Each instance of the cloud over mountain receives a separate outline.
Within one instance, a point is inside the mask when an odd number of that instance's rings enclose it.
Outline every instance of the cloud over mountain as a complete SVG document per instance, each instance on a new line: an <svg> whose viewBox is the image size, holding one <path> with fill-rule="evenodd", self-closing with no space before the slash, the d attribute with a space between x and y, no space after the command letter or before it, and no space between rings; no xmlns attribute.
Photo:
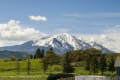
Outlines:
<svg viewBox="0 0 120 80"><path fill-rule="evenodd" d="M6 23L1 23L0 26L0 46L6 45L7 43L7 45L12 44L21 43L25 41L32 40L38 38L43 35L45 35L45 34L40 32L40 31L30 27L25 27L21 25L20 26L20 21L12 20L11 20Z"/></svg>
<svg viewBox="0 0 120 80"><path fill-rule="evenodd" d="M83 40L89 43L94 42L96 42L111 50L116 52L120 52L120 47L119 49L120 44L119 40L120 42L120 38L119 35L120 37L120 32L117 30L120 30L120 29L116 30L118 29L112 29L114 30L109 29L111 30L107 30L107 32L100 34L89 34L83 35L79 35L79 39Z"/></svg>
<svg viewBox="0 0 120 80"><path fill-rule="evenodd" d="M4 46L15 45L17 44L18 45L23 43L27 41L34 40L40 40L41 37L44 37L48 35L44 33L43 33L38 30L34 29L36 28L27 27L29 26L24 26L20 24L20 21L12 20L7 21L9 22L4 23L0 23L0 46ZM115 26L115 27L108 30L105 30L107 31L100 34L88 34L84 35L86 34L82 35L80 34L76 35L79 39L84 41L88 43L94 42L98 42L96 43L100 44L109 49L116 52L120 52L119 45L120 47L120 42L119 44L120 38L119 39L120 34L119 29L120 31L120 26L119 25ZM64 29L63 30L62 28L61 33L66 32L68 31ZM43 44L43 41L42 42Z"/></svg>

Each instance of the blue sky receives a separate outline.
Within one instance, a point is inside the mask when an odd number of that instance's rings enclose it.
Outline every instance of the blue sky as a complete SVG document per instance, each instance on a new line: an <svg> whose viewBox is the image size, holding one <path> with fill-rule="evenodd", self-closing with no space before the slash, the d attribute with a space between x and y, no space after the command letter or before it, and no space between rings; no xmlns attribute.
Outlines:
<svg viewBox="0 0 120 80"><path fill-rule="evenodd" d="M66 32L78 34L97 34L105 31L111 28L114 29L116 29L116 25L120 25L120 0L0 0L0 24L8 22L10 20L18 20L22 23L19 24L26 26L30 26L45 33L52 34ZM30 20L28 16L42 16L46 17L47 20L45 21L40 21Z"/></svg>

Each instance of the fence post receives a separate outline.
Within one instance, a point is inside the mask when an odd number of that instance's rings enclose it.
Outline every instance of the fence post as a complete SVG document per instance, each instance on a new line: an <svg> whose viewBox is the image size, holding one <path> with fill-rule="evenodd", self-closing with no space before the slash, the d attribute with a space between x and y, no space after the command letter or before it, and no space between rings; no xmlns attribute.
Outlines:
<svg viewBox="0 0 120 80"><path fill-rule="evenodd" d="M17 59L16 62L16 67L17 75L19 75L20 67L19 61Z"/></svg>
<svg viewBox="0 0 120 80"><path fill-rule="evenodd" d="M28 56L27 61L27 74L30 75L30 56L28 54L27 58Z"/></svg>

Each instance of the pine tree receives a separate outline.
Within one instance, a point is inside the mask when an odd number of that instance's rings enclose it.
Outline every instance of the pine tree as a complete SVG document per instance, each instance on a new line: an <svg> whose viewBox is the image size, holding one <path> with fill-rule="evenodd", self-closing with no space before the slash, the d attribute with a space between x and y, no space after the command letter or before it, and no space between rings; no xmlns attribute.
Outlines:
<svg viewBox="0 0 120 80"><path fill-rule="evenodd" d="M91 48L84 51L84 52L86 55L86 64L85 69L88 70L93 71L95 74L98 70L99 64L98 66L99 62L97 58L98 55L101 54L101 51L97 49L93 48Z"/></svg>
<svg viewBox="0 0 120 80"><path fill-rule="evenodd" d="M43 58L44 52L44 50L42 50L42 51L38 48L35 53L34 58Z"/></svg>
<svg viewBox="0 0 120 80"><path fill-rule="evenodd" d="M103 75L105 71L107 66L106 59L105 55L102 55L100 59L100 66L101 74Z"/></svg>
<svg viewBox="0 0 120 80"><path fill-rule="evenodd" d="M115 66L114 68L115 61L113 57L112 56L108 66L108 70L112 72L115 71Z"/></svg>
<svg viewBox="0 0 120 80"><path fill-rule="evenodd" d="M91 67L93 68L91 68L94 74L97 72L98 72L99 68L99 62L97 56L94 56L92 60Z"/></svg>
<svg viewBox="0 0 120 80"><path fill-rule="evenodd" d="M86 59L86 64L85 68L86 70L90 70L90 55L88 53Z"/></svg>
<svg viewBox="0 0 120 80"><path fill-rule="evenodd" d="M46 71L48 67L48 65L50 65L59 64L60 62L60 57L54 52L52 48L50 48L47 52L46 50L46 55L44 56L42 60L43 66L43 70Z"/></svg>
<svg viewBox="0 0 120 80"><path fill-rule="evenodd" d="M74 68L71 66L69 58L69 52L67 52L64 57L63 60L63 66L62 64L63 68L63 72L66 73L70 73L74 72Z"/></svg>
<svg viewBox="0 0 120 80"><path fill-rule="evenodd" d="M32 54L29 55L31 60L32 58L33 60L33 55Z"/></svg>
<svg viewBox="0 0 120 80"><path fill-rule="evenodd" d="M43 48L41 51L42 54L41 55L42 59L45 55L45 52Z"/></svg>
<svg viewBox="0 0 120 80"><path fill-rule="evenodd" d="M46 59L47 63L51 65L55 64L59 64L60 60L59 56L54 52L52 48L51 48L46 52L46 56L43 58Z"/></svg>

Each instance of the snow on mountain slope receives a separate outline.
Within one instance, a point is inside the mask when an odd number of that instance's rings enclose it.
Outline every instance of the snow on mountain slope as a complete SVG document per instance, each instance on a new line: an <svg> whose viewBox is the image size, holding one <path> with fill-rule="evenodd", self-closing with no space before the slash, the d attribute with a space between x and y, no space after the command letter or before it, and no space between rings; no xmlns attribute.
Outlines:
<svg viewBox="0 0 120 80"><path fill-rule="evenodd" d="M38 46L53 47L55 49L59 50L59 52L64 52L68 50L72 50L85 49L92 47L87 43L78 39L75 37L69 34L65 33L61 34L51 36L48 38L43 39L35 41L33 45L34 46Z"/></svg>
<svg viewBox="0 0 120 80"><path fill-rule="evenodd" d="M90 48L96 48L102 50L104 52L110 52L110 50L109 50L103 46L97 43L88 43L84 41L86 40L81 40L77 38L76 37L66 33L61 34L48 36L45 36L45 37L34 40L28 41L20 45L10 46L5 47L1 47L0 50L4 50L15 51L20 51L29 52L33 52L38 48L40 48L46 50L52 47L54 51L60 54L62 54L66 52L67 51L72 50L76 50L80 49L84 50Z"/></svg>

